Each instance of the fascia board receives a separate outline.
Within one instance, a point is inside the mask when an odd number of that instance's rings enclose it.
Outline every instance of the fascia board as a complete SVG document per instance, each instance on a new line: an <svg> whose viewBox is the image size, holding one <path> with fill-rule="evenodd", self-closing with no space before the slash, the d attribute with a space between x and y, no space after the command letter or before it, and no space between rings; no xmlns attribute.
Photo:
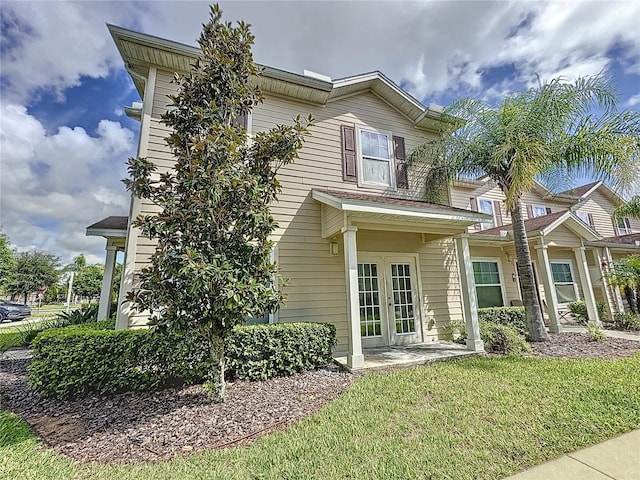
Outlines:
<svg viewBox="0 0 640 480"><path fill-rule="evenodd" d="M312 191L312 198L342 211L362 213L371 213L385 215L403 215L413 217L417 217L475 223L481 222L492 218L488 215L472 212L468 214L462 214L446 213L438 210L420 209L400 205L388 206L382 206L377 203L358 200L336 198L332 195L316 191Z"/></svg>

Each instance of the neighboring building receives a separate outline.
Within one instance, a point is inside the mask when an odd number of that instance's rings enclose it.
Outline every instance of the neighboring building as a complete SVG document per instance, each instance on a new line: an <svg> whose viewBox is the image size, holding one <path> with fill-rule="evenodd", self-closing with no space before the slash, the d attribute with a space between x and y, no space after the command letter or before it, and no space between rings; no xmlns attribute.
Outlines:
<svg viewBox="0 0 640 480"><path fill-rule="evenodd" d="M312 114L316 121L296 162L279 170L282 192L272 211L279 225L274 235L275 255L284 277L288 279L286 304L275 314L265 315L264 322L311 321L332 323L337 326L338 341L337 352L347 352L348 366L359 369L363 364L362 348L433 341L442 337L447 324L455 320L466 320L469 350L482 350L477 321L478 302L482 305L506 305L520 298L514 274L513 242L508 232L509 217L504 208L499 190L486 180L456 182L450 193L450 206L423 202L424 186L419 172L405 167L406 155L445 127L438 106L425 107L378 71L336 80L314 74L300 75L264 66L263 74L256 79L266 97L264 103L254 108L246 123L249 135L292 120L294 116ZM526 199L532 218L526 222L534 253L539 252L535 266L544 286L540 295L547 305L552 328L558 330L557 310L561 301L581 298L588 302L591 315L595 299L606 298L617 312L619 300L611 289L600 288L604 261L638 246L619 233L640 232L640 225L626 222L619 232L604 224L604 218L620 200L601 183L584 190L553 196L541 187ZM186 72L200 51L196 48L112 26L108 26L143 101L141 108L126 108L127 114L141 121L138 155L152 160L163 171L172 168L174 159L163 141L170 131L159 120L167 106L174 72ZM135 285L135 275L147 262L155 246L128 223L126 227L125 260L117 321L119 329L146 325L146 318L131 311L124 295ZM129 218L154 211L152 204L133 197ZM108 245L121 245L123 230L119 229ZM100 222L90 228L90 234L99 234Z"/></svg>

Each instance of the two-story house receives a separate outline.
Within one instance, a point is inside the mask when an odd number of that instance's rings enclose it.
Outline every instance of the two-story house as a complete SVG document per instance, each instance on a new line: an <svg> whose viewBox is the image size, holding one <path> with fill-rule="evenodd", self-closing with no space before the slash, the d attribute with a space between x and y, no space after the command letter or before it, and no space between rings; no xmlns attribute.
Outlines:
<svg viewBox="0 0 640 480"><path fill-rule="evenodd" d="M289 121L297 115L313 114L315 123L296 162L279 170L282 193L271 209L279 225L274 235L276 259L287 282L287 302L276 312L265 316L265 322L307 321L330 322L338 328L337 353L346 353L348 367L356 369L364 365L363 348L426 342L440 339L447 324L457 319L466 321L469 350L482 350L477 321L477 306L506 305L520 298L515 275L513 246L500 192L486 180L458 181L451 189L449 206L423 202L424 186L418 172L406 168L405 158L415 147L432 138L444 125L439 106L425 107L378 71L335 80L312 73L301 75L264 66L263 73L255 79L265 95L265 102L254 108L245 125L249 135ZM612 289L600 288L603 268L619 252L639 248L632 242L600 223L619 199L599 183L584 192L576 191L554 196L541 187L526 200L532 212L527 223L541 283L541 299L547 302L551 329L560 329L556 312L560 303L581 298L594 308L595 298L618 302ZM141 121L138 155L152 160L161 169L172 169L174 160L164 141L170 131L159 121L175 88L171 81L175 72L187 72L200 50L189 46L112 26L108 27L142 99L142 105L126 109L127 114ZM155 210L147 201L132 197L129 217L111 217L89 227L86 233L107 237L107 266L103 291L109 291L116 250L124 248L125 258L117 317L118 329L145 326L147 317L133 313L124 297L135 286L136 276L154 250L154 243L141 235L127 220ZM106 317L106 298L101 300L101 315ZM637 225L628 224L628 229L640 230Z"/></svg>

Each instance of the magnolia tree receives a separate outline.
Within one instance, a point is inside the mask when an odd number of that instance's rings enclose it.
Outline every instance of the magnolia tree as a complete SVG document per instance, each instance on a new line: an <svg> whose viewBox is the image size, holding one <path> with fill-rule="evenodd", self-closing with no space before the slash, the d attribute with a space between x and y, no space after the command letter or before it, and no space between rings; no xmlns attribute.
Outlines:
<svg viewBox="0 0 640 480"><path fill-rule="evenodd" d="M225 339L232 329L247 319L275 309L283 298L273 279L278 269L271 259L272 242L268 239L277 226L269 207L277 198L280 188L276 175L279 168L292 162L296 157L312 119L295 118L292 125L279 125L268 131L256 133L250 141L245 129L237 119L245 117L264 97L250 79L261 73L253 62L251 49L254 39L247 24L240 22L235 26L221 21L222 13L217 5L211 8L210 21L204 25L199 41L201 55L187 76L175 75L178 94L170 96L171 107L161 118L173 131L165 140L176 158L175 170L157 175L155 166L145 158L130 159L128 169L131 179L124 182L133 194L153 202L160 208L157 214L138 217L134 223L148 238L157 240L157 247L148 265L140 274L138 287L129 294L128 299L138 311L149 311L152 325L184 331L197 328L209 339L212 360L218 369L204 385L214 401L223 401L225 389Z"/></svg>

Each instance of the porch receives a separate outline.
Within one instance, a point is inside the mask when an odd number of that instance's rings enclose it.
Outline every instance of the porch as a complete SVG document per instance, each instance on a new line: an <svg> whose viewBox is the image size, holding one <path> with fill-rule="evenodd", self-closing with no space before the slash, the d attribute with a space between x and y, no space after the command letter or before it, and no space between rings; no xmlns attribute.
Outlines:
<svg viewBox="0 0 640 480"><path fill-rule="evenodd" d="M484 355L484 351L475 351L467 349L465 345L444 341L421 343L399 346L387 346L368 348L363 349L364 360L363 369L379 369L420 365L444 361L457 360L480 355ZM346 355L334 357L334 362L341 367L351 371L348 364Z"/></svg>

